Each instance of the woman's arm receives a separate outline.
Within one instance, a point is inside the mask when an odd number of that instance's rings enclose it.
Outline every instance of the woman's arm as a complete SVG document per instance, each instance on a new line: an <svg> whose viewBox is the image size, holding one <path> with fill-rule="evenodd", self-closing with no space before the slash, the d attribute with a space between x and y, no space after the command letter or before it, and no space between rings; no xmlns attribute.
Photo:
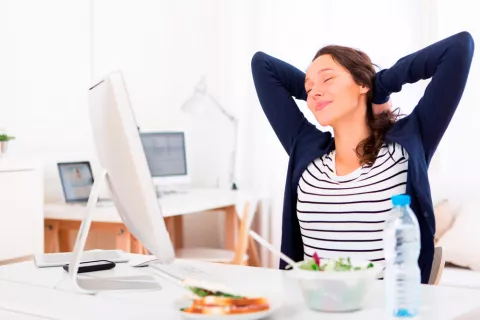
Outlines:
<svg viewBox="0 0 480 320"><path fill-rule="evenodd" d="M389 99L389 94L400 91L403 84L416 82L422 79L432 78L425 91L423 96L410 116L416 117L419 122L426 159L429 163L461 99L467 80L474 52L474 42L472 36L467 32L461 32L433 44L401 59L393 67L378 72L376 76L374 103L381 104Z"/></svg>
<svg viewBox="0 0 480 320"><path fill-rule="evenodd" d="M271 125L284 148L289 155L294 141L304 129L314 127L304 116L298 107L293 98L305 100L307 96L304 85L305 79L305 74L301 71L289 64L285 62L261 52L257 52L253 57L251 63L252 73L255 86L260 103Z"/></svg>

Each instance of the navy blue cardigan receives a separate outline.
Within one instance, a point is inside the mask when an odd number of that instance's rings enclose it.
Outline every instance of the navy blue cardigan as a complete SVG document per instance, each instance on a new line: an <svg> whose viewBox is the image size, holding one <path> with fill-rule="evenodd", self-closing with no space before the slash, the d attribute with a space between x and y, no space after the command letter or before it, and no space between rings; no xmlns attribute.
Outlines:
<svg viewBox="0 0 480 320"><path fill-rule="evenodd" d="M433 155L459 103L467 81L474 50L474 40L468 32L461 32L404 57L396 62L391 68L379 71L376 75L374 85L374 103L380 104L388 101L391 93L399 92L404 84L431 78L423 96L411 114L397 121L385 136L385 143L395 142L403 146L409 154L409 164L407 178L406 193L411 196L411 207L418 219L421 231L421 249L419 259L422 283L427 283L430 275L434 250L435 220L427 170ZM306 100L306 92L304 86L305 74L301 71L289 64L262 52L258 52L253 56L251 64L254 83L261 106L282 145L289 156L289 161L284 194L281 251L296 261L301 261L304 257L303 244L298 219L296 215L297 186L301 175L311 162L334 149L334 140L330 132L323 132L307 120L296 104L293 98ZM279 267L284 269L286 265L282 260Z"/></svg>

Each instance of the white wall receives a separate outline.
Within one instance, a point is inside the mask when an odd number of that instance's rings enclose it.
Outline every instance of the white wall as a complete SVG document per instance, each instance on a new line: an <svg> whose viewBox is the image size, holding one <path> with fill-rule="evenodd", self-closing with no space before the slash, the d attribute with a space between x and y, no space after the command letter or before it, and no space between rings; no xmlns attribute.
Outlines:
<svg viewBox="0 0 480 320"><path fill-rule="evenodd" d="M58 197L60 190L55 162L69 158L73 159L86 157L92 154L90 147L90 135L86 105L86 90L89 84L90 73L89 62L89 13L87 1L65 1L57 0L39 1L18 0L14 1L2 1L0 5L1 24L0 35L2 46L0 53L0 84L2 88L0 96L0 126L18 138L11 145L12 154L40 157L45 164L45 177L47 182L55 181L47 185L46 197Z"/></svg>
<svg viewBox="0 0 480 320"><path fill-rule="evenodd" d="M226 46L222 46L228 35L218 30L230 30L230 25L221 19L223 15L232 13L217 1L179 1L171 2L145 1L106 1L95 1L94 10L93 74L96 79L113 70L120 69L124 72L138 123L142 131L169 130L183 129L189 132L190 159L192 159L192 181L194 185L207 186L227 186L225 173L228 169L229 153L224 151L232 141L232 129L226 119L212 107L207 107L204 115L189 115L182 112L180 107L193 92L194 86L205 74L209 92L235 114L235 109L231 102L229 87L222 85L228 78L224 62Z"/></svg>

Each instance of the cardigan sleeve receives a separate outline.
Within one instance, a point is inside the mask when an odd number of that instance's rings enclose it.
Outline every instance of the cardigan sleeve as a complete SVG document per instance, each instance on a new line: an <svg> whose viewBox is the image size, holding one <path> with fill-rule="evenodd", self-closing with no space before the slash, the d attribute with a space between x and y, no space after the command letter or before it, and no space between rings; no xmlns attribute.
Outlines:
<svg viewBox="0 0 480 320"><path fill-rule="evenodd" d="M304 87L305 77L305 73L285 62L262 52L258 52L252 57L251 66L253 79L259 101L269 122L285 150L290 155L293 144L302 131L308 129L316 127L308 121L298 107L293 98L306 100L307 95Z"/></svg>
<svg viewBox="0 0 480 320"><path fill-rule="evenodd" d="M416 82L423 79L431 79L423 95L411 115L418 120L427 163L429 163L438 145L450 122L463 94L472 61L474 49L474 41L469 32L460 32L428 46L399 60L391 68L382 70L377 73L375 80L374 103L383 103L388 101L390 93L399 92L404 84Z"/></svg>

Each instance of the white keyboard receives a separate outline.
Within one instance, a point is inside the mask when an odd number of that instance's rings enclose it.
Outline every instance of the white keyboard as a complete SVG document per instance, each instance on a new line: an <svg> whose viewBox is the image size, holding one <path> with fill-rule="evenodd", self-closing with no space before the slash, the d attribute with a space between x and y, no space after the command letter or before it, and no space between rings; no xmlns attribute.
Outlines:
<svg viewBox="0 0 480 320"><path fill-rule="evenodd" d="M228 284L232 281L231 277L225 278L218 274L215 269L211 269L206 266L199 265L194 261L189 262L181 261L175 261L170 264L151 263L149 267L155 270L154 274L170 281L181 282L183 287L186 283L182 280L187 280L189 286L204 288L205 290L214 291L219 291L234 294L242 294L238 291L232 289Z"/></svg>
<svg viewBox="0 0 480 320"><path fill-rule="evenodd" d="M219 279L213 274L202 268L193 264L196 262L189 263L174 261L173 263L169 264L154 263L150 264L150 268L152 268L158 271L157 274L161 276L163 271L163 274L167 273L167 276L170 275L180 280L188 278L199 280L210 281L215 281Z"/></svg>
<svg viewBox="0 0 480 320"><path fill-rule="evenodd" d="M85 261L108 260L116 263L121 262L127 262L130 258L121 250L92 250L90 251L85 251L82 253L81 262ZM39 267L47 267L62 266L71 262L73 254L72 252L66 252L64 253L55 253L43 254L35 255L35 264Z"/></svg>

